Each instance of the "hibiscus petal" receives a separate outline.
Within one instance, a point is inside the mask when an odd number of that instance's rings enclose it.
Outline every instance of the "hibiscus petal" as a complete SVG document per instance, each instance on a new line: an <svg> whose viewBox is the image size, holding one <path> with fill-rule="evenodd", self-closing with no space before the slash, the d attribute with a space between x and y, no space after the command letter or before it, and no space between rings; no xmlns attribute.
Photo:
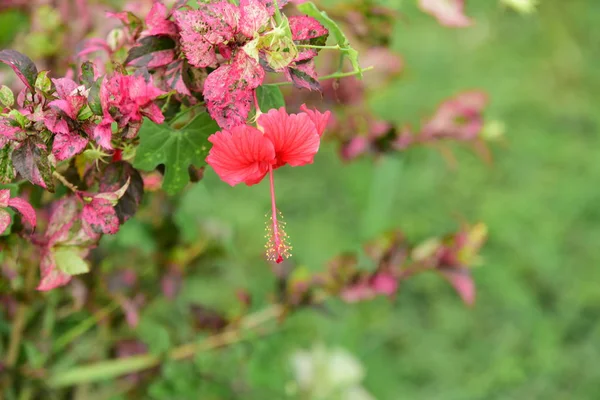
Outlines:
<svg viewBox="0 0 600 400"><path fill-rule="evenodd" d="M299 166L312 163L315 155L318 151L320 143L320 138L315 125L307 113L288 115L283 107L278 110L274 109L259 117L258 122L264 129L265 135L273 144L277 158L276 168L288 163L292 166Z"/></svg>
<svg viewBox="0 0 600 400"><path fill-rule="evenodd" d="M307 108L305 104L301 105L301 110L307 114L310 118L314 124L317 130L318 136L322 136L329 121L331 113L329 110L324 113L322 113L317 110L311 110Z"/></svg>
<svg viewBox="0 0 600 400"><path fill-rule="evenodd" d="M223 130L211 135L208 140L213 144L206 161L223 181L233 186L243 182L250 186L261 181L275 160L275 151L271 142L258 129L245 125L234 127L231 131Z"/></svg>

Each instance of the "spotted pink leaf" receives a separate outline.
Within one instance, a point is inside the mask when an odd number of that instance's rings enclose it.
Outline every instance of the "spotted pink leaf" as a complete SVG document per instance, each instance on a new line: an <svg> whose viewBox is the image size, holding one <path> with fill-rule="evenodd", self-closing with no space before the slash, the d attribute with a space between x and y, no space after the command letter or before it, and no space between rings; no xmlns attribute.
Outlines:
<svg viewBox="0 0 600 400"><path fill-rule="evenodd" d="M24 55L14 50L7 49L0 51L0 62L6 64L12 68L22 82L29 88L33 88L38 74L37 68L31 59Z"/></svg>
<svg viewBox="0 0 600 400"><path fill-rule="evenodd" d="M292 16L288 18L292 35L292 39L295 41L306 41L328 35L328 30L321 25L316 19L308 16Z"/></svg>
<svg viewBox="0 0 600 400"><path fill-rule="evenodd" d="M168 19L169 13L166 6L160 1L155 1L145 20L147 27L146 31L142 32L141 36L150 36L157 35L176 36L177 34L177 28L174 22Z"/></svg>
<svg viewBox="0 0 600 400"><path fill-rule="evenodd" d="M293 83L295 87L303 89L302 88L314 91L321 91L321 85L319 81L313 60L309 60L311 61L299 63L295 66L291 66L285 70L286 78Z"/></svg>
<svg viewBox="0 0 600 400"><path fill-rule="evenodd" d="M253 90L261 84L265 74L263 68L243 51L238 51L231 64L221 66L216 70L209 74L206 80L203 93L206 101L208 110L212 118L223 128L228 129L245 123L253 101Z"/></svg>
<svg viewBox="0 0 600 400"><path fill-rule="evenodd" d="M11 219L10 215L7 211L3 210L0 209L0 234L3 234L11 223Z"/></svg>
<svg viewBox="0 0 600 400"><path fill-rule="evenodd" d="M466 27L472 25L473 21L465 15L464 10L465 7L464 0L419 0L419 7L425 12L435 17L440 24L449 27Z"/></svg>
<svg viewBox="0 0 600 400"><path fill-rule="evenodd" d="M88 143L88 139L79 135L75 134L55 134L54 140L52 148L52 152L56 159L60 161L68 159L80 153L84 150Z"/></svg>
<svg viewBox="0 0 600 400"><path fill-rule="evenodd" d="M270 15L265 5L258 0L240 0L240 4L239 6L240 10L239 31L247 37L251 38L261 30L268 22L270 18Z"/></svg>
<svg viewBox="0 0 600 400"><path fill-rule="evenodd" d="M118 233L119 225L119 221L111 201L100 198L93 198L90 203L86 204L83 208L82 212L83 226L90 235L99 233L112 234Z"/></svg>
<svg viewBox="0 0 600 400"><path fill-rule="evenodd" d="M219 1L219 2L201 5L200 9L194 10L176 11L174 15L177 23L180 29L181 40L183 51L190 63L197 67L202 67L215 66L217 62L215 50L215 46L234 41L234 37L240 17L239 9L234 5L224 0Z"/></svg>
<svg viewBox="0 0 600 400"><path fill-rule="evenodd" d="M0 192L0 208L4 208L8 207L8 203L10 199L10 190L8 189L1 189Z"/></svg>
<svg viewBox="0 0 600 400"><path fill-rule="evenodd" d="M35 211L31 205L25 200L21 198L15 197L17 198L12 198L8 201L8 205L18 211L22 216L23 220L33 227L35 228L36 224L36 215Z"/></svg>

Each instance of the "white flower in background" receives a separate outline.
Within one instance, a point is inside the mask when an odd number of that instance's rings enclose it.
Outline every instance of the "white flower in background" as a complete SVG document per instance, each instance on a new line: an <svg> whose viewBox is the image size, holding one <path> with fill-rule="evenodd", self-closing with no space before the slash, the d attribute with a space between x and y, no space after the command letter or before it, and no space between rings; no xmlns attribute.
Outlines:
<svg viewBox="0 0 600 400"><path fill-rule="evenodd" d="M311 351L298 350L292 355L291 362L298 392L302 394L302 399L319 400L375 400L375 398L360 385L365 375L364 369L358 360L349 352L340 348L328 349L321 345L315 345Z"/></svg>
<svg viewBox="0 0 600 400"><path fill-rule="evenodd" d="M536 7L538 2L537 0L501 0L501 3L506 6L511 8L516 11L522 14L530 14L536 11Z"/></svg>

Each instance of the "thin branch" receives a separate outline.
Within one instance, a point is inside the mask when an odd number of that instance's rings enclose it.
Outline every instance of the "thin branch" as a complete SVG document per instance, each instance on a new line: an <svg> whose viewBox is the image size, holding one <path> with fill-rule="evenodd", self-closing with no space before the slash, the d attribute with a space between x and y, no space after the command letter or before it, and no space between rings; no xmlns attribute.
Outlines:
<svg viewBox="0 0 600 400"><path fill-rule="evenodd" d="M139 371L155 367L159 365L165 358L150 354L145 354L121 359L102 362L86 366L80 366L70 370L58 372L51 375L48 380L49 386L55 388L72 386L81 383L86 383L104 380ZM240 321L237 327L209 337L199 342L186 344L173 349L165 357L172 360L181 360L192 356L196 354L239 342L245 339L244 332L253 330L266 323L280 317L284 311L284 305L273 305L263 310L250 315Z"/></svg>
<svg viewBox="0 0 600 400"><path fill-rule="evenodd" d="M71 183L61 174L57 171L56 170L53 172L53 176L57 179L65 186L75 193L79 192L78 191L78 188Z"/></svg>
<svg viewBox="0 0 600 400"><path fill-rule="evenodd" d="M371 71L375 67L371 66L369 67L349 72L339 72L332 74L323 76L319 78L320 81L332 79L336 79L346 77L358 75L362 74L364 72ZM279 86L292 85L294 82L276 82L276 83L269 84L275 86Z"/></svg>

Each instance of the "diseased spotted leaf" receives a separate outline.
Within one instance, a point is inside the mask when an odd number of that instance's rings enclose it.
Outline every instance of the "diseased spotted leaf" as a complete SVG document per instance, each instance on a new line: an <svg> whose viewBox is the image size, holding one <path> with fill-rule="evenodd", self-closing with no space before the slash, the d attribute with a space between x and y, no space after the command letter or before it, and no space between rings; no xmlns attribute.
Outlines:
<svg viewBox="0 0 600 400"><path fill-rule="evenodd" d="M258 0L240 0L239 5L240 10L239 31L249 38L255 37L253 36L261 31L263 27L267 24L270 18L270 15L265 5Z"/></svg>
<svg viewBox="0 0 600 400"><path fill-rule="evenodd" d="M54 138L52 149L52 153L58 161L66 160L80 153L84 150L88 143L88 139L76 134L57 134Z"/></svg>
<svg viewBox="0 0 600 400"><path fill-rule="evenodd" d="M327 13L318 9L315 4L309 1L299 5L298 6L299 11L315 19L323 25L335 39L336 42L341 48L342 53L348 58L355 71L362 71L358 62L358 52L353 48L351 46L347 37L340 28L327 14ZM358 75L362 77L362 72Z"/></svg>
<svg viewBox="0 0 600 400"><path fill-rule="evenodd" d="M10 225L11 223L11 219L10 215L6 210L0 209L0 235L4 233Z"/></svg>
<svg viewBox="0 0 600 400"><path fill-rule="evenodd" d="M196 117L191 123L181 130L177 130L165 125L158 125L146 120L140 131L140 144L137 150L134 167L142 170L151 171L161 164L165 165L165 174L162 188L171 195L176 193L184 187L189 182L188 166L193 165L197 167L205 165L205 158L211 148L207 138L219 129L217 125L205 111Z"/></svg>
<svg viewBox="0 0 600 400"><path fill-rule="evenodd" d="M279 87L275 85L266 84L259 86L256 90L257 97L259 106L262 112L266 113L269 109L278 109L285 106L285 101L282 93Z"/></svg>
<svg viewBox="0 0 600 400"><path fill-rule="evenodd" d="M101 172L99 187L99 192L116 192L126 186L125 192L121 196L114 208L121 225L135 214L143 198L144 191L143 186L143 180L140 174L132 165L125 161L109 163ZM130 182L126 187L127 182Z"/></svg>
<svg viewBox="0 0 600 400"><path fill-rule="evenodd" d="M287 79L293 82L295 87L300 88L304 88L310 90L317 91L321 91L321 85L318 79L313 60L310 61L297 64L297 65L287 68L285 72Z"/></svg>
<svg viewBox="0 0 600 400"><path fill-rule="evenodd" d="M133 65L139 67L146 66L149 68L154 68L166 65L173 61L175 57L174 49L176 44L174 40L167 36L147 36L138 41L138 45L130 49L124 64Z"/></svg>
<svg viewBox="0 0 600 400"><path fill-rule="evenodd" d="M313 45L324 45L330 32L314 18L307 16L292 16L288 18L293 40L296 41L308 42Z"/></svg>
<svg viewBox="0 0 600 400"><path fill-rule="evenodd" d="M239 8L224 0L218 2L207 4L201 4L200 9L194 10L176 11L174 15L180 30L182 49L191 65L198 67L216 66L217 62L215 47L224 44L235 41L235 35L240 17Z"/></svg>
<svg viewBox="0 0 600 400"><path fill-rule="evenodd" d="M167 7L160 1L155 1L145 20L147 27L147 31L142 32L142 36L155 36L160 35L173 36L177 35L177 29L175 23L169 20L168 19L169 13Z"/></svg>
<svg viewBox="0 0 600 400"><path fill-rule="evenodd" d="M205 84L203 93L210 114L222 128L231 128L245 123L249 113L253 97L253 90L262 83L265 73L259 63L242 51L238 51L232 63L227 65L223 65L208 75Z"/></svg>
<svg viewBox="0 0 600 400"><path fill-rule="evenodd" d="M38 73L37 69L33 61L26 56L14 50L7 49L0 51L0 62L4 63L10 66L21 80L28 88L33 89Z"/></svg>
<svg viewBox="0 0 600 400"><path fill-rule="evenodd" d="M12 107L14 104L14 95L11 89L5 85L1 85L0 88L0 104L1 104L6 107Z"/></svg>
<svg viewBox="0 0 600 400"><path fill-rule="evenodd" d="M440 25L451 27L466 27L472 25L473 21L464 14L464 6L465 8L464 0L419 0L419 7L425 12L436 18Z"/></svg>
<svg viewBox="0 0 600 400"><path fill-rule="evenodd" d="M101 233L110 234L114 234L118 232L119 228L119 220L114 209L113 204L110 200L102 198L93 198L90 202L84 205L82 212L83 227L90 236Z"/></svg>
<svg viewBox="0 0 600 400"><path fill-rule="evenodd" d="M79 202L75 196L68 196L58 201L55 205L51 213L47 229L45 233L45 238L49 246L68 240L69 236L69 232L75 220L78 220L79 214Z"/></svg>
<svg viewBox="0 0 600 400"><path fill-rule="evenodd" d="M11 144L7 144L2 148L0 150L0 183L5 184L10 183L14 179L15 173L12 163L12 154L13 148Z"/></svg>
<svg viewBox="0 0 600 400"><path fill-rule="evenodd" d="M191 96L191 93L184 80L184 70L185 60L178 60L166 66L165 77L165 81L169 89L173 89L180 93L184 95Z"/></svg>
<svg viewBox="0 0 600 400"><path fill-rule="evenodd" d="M261 53L270 68L276 71L279 71L291 64L298 56L298 50L292 38L292 34L288 20L285 16L282 16L282 21L277 29L260 37L257 48Z"/></svg>
<svg viewBox="0 0 600 400"><path fill-rule="evenodd" d="M20 147L15 148L12 154L12 160L15 170L24 178L35 184L47 189L47 190L54 193L54 184L52 178L52 166L48 158L49 155L43 143L40 143L33 138L29 138L20 144Z"/></svg>
<svg viewBox="0 0 600 400"><path fill-rule="evenodd" d="M17 197L15 198L11 198L8 202L8 206L13 208L19 212L22 216L23 220L33 227L35 228L36 224L36 215L35 211L31 205L25 200L21 198Z"/></svg>
<svg viewBox="0 0 600 400"><path fill-rule="evenodd" d="M73 275L77 275L89 272L89 267L88 265L81 256L77 248L69 247L59 247L52 250L56 266L60 271L71 276Z"/></svg>

